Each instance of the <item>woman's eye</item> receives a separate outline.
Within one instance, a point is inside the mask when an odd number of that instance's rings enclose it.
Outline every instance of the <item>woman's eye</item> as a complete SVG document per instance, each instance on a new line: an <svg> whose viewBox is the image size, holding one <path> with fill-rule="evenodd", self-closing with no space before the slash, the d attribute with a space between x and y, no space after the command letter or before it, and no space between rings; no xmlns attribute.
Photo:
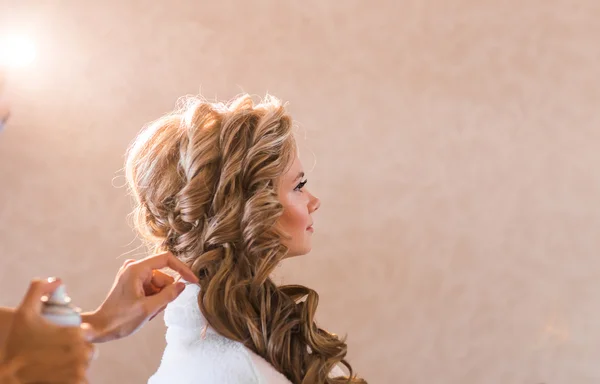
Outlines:
<svg viewBox="0 0 600 384"><path fill-rule="evenodd" d="M305 181L302 181L296 186L294 190L297 191L301 191L304 186L306 185L307 181L308 180L303 180Z"/></svg>

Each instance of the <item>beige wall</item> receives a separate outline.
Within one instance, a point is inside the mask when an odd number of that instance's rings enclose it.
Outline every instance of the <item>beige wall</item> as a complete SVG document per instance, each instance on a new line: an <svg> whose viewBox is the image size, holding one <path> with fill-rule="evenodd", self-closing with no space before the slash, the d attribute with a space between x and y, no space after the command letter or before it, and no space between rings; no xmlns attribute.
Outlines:
<svg viewBox="0 0 600 384"><path fill-rule="evenodd" d="M15 305L32 276L61 275L78 305L90 310L101 301L126 253L142 254L126 221L129 205L120 171L126 147L142 124L172 108L178 95L201 92L208 97L228 98L242 91L263 95L268 91L290 102L290 108L307 135L305 161L311 169L310 184L323 201L316 219L315 248L310 256L284 263L278 273L284 281L305 283L321 292L320 322L338 334L348 333L350 362L372 383L516 383L579 384L600 382L600 203L600 122L600 3L595 0L428 1L416 0L379 2L341 1L218 1L128 2L0 0L0 31L25 30L37 41L39 49L36 65L12 73L7 91L13 105L13 121L0 136L0 304ZM101 346L101 356L90 372L94 383L142 383L157 367L164 344L164 327L159 319L129 339Z"/></svg>

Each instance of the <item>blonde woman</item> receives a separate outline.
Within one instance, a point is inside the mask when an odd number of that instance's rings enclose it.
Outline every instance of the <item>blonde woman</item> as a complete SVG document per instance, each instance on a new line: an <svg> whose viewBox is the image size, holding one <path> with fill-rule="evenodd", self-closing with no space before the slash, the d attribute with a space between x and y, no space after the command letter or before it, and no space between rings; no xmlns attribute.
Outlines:
<svg viewBox="0 0 600 384"><path fill-rule="evenodd" d="M281 260L310 253L313 233L313 213L319 208L320 200L309 192L302 164L298 158L291 118L277 99L269 97L256 105L247 94L227 103L210 103L198 98L187 99L180 108L148 125L134 141L127 154L126 175L131 192L136 202L134 214L136 229L155 251L169 251L187 264L199 279L199 284L189 284L181 295L167 307L165 314L167 346L159 369L149 380L149 384L184 383L292 383L296 384L337 383L367 383L357 377L346 360L347 344L334 335L318 327L315 322L318 298L316 291L300 285L278 286L269 277Z"/></svg>

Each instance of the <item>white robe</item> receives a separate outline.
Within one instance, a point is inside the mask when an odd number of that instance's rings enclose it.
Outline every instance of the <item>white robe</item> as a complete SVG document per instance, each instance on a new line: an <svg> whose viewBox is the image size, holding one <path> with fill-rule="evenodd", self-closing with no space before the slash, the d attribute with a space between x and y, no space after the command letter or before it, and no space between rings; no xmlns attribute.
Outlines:
<svg viewBox="0 0 600 384"><path fill-rule="evenodd" d="M167 327L166 337L167 343L160 366L153 376L148 380L148 384L292 384L289 380L272 366L268 362L240 343L227 338L219 334L208 325L198 306L197 299L200 290L199 286L189 283L178 298L168 305L165 311L165 323ZM337 367L331 373L336 376L344 375L342 370Z"/></svg>

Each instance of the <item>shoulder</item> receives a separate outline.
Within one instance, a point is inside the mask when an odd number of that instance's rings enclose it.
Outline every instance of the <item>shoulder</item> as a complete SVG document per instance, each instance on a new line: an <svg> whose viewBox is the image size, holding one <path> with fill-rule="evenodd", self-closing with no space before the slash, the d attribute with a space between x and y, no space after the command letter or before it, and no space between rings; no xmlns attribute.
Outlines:
<svg viewBox="0 0 600 384"><path fill-rule="evenodd" d="M149 380L148 384L165 384L169 383L188 384L196 383L209 384L262 384L253 362L241 344L218 335L211 334L204 338L188 344L169 343L164 352L160 366L154 376Z"/></svg>
<svg viewBox="0 0 600 384"><path fill-rule="evenodd" d="M197 298L200 290L197 285L189 284L176 300L170 303L166 308L164 319L167 326L166 337L167 344L159 368L147 383L152 384L194 384L198 383L207 384L262 384L253 362L242 344L222 336L209 326L198 307Z"/></svg>

